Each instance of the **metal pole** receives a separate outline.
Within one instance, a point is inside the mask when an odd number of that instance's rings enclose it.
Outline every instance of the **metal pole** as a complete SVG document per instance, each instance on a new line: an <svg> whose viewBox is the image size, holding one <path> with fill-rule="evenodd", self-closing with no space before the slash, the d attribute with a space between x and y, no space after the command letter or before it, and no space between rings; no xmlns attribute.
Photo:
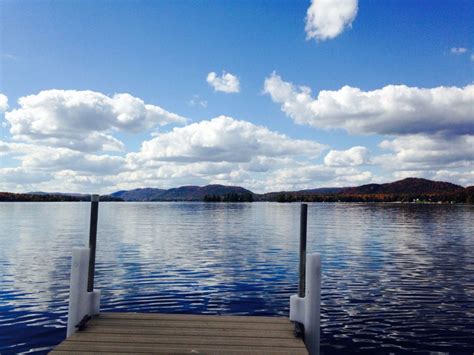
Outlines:
<svg viewBox="0 0 474 355"><path fill-rule="evenodd" d="M304 203L301 204L300 225L300 247L299 270L299 279L298 296L302 298L306 297L305 296L305 289L306 267L306 257L307 235L307 209L308 205ZM295 327L294 332L296 337L304 337L304 326L300 323L295 321Z"/></svg>
<svg viewBox="0 0 474 355"><path fill-rule="evenodd" d="M94 288L94 283L95 261L96 251L97 233L98 211L99 199L99 195L91 195L91 204L90 227L89 242L90 254L89 263L88 276L87 291L92 292Z"/></svg>

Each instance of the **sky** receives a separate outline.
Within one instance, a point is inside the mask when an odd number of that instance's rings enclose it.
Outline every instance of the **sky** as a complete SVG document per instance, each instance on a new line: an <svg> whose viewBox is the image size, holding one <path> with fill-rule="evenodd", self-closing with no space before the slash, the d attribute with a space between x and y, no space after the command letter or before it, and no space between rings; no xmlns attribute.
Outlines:
<svg viewBox="0 0 474 355"><path fill-rule="evenodd" d="M178 1L19 1L3 0L0 6L0 191L21 192L33 191L95 193L107 194L118 190L147 187L164 188L215 183L240 186L258 192L385 183L411 176L474 186L474 4L471 0L446 0Z"/></svg>

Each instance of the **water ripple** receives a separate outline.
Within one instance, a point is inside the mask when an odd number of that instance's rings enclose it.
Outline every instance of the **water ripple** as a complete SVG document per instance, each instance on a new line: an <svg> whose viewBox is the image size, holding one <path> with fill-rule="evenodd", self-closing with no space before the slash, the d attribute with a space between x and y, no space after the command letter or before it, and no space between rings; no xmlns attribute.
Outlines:
<svg viewBox="0 0 474 355"><path fill-rule="evenodd" d="M320 252L323 258L322 327L321 347L324 354L456 353L473 354L474 348L474 206L351 204L312 204L309 208L308 250ZM253 203L249 204L159 203L101 203L100 210L96 274L96 287L102 290L102 310L120 311L288 316L288 299L297 289L299 208L298 204ZM71 248L87 244L89 209L88 203L1 203L0 258L0 353L45 353L65 337Z"/></svg>

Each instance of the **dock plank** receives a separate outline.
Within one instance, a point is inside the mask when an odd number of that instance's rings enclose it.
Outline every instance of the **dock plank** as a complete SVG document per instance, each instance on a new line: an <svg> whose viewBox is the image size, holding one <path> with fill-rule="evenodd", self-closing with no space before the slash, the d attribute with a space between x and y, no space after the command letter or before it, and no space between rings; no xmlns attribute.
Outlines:
<svg viewBox="0 0 474 355"><path fill-rule="evenodd" d="M201 328L173 328L151 327L128 327L130 328L122 327L104 326L99 324L97 325L91 326L91 330L98 334L121 334L126 333L131 334L154 335L169 335L178 334L194 336L194 335L203 336L214 335L226 337L256 337L275 338L288 337L292 335L292 331L287 329L283 330L261 329L249 329Z"/></svg>
<svg viewBox="0 0 474 355"><path fill-rule="evenodd" d="M103 319L122 319L145 320L171 320L200 321L209 320L217 322L230 322L235 323L242 322L246 323L250 322L255 323L266 323L287 324L289 319L281 317L257 316L240 316L218 315L207 315L185 314L180 314L144 313L122 312L107 312L105 313L101 313L100 318Z"/></svg>
<svg viewBox="0 0 474 355"><path fill-rule="evenodd" d="M291 347L297 347L299 343L298 339L284 338L266 338L244 337L196 336L191 336L177 335L173 336L167 335L148 335L126 334L98 334L90 332L79 332L70 337L72 341L95 342L133 343L134 344L142 343L155 344L177 344L177 343L189 345L193 344L198 345L235 345L264 346Z"/></svg>
<svg viewBox="0 0 474 355"><path fill-rule="evenodd" d="M129 320L123 320L95 319L89 322L92 325L100 324L104 325L124 327L125 326L129 328L136 327L142 328L147 327L156 327L179 328L200 328L204 327L212 329L257 329L280 330L288 329L288 325L284 324L266 323L250 323L252 322L245 323L241 322L237 323L208 321L190 321L188 322L184 320L175 321L171 320L151 320L144 322L131 319Z"/></svg>
<svg viewBox="0 0 474 355"><path fill-rule="evenodd" d="M74 334L56 347L51 353L59 355L66 354L101 353L180 354L188 353L227 354L307 354L303 341L294 337L292 324L287 318L269 317L224 316L202 315L125 313L115 313L103 313L89 322L86 330Z"/></svg>
<svg viewBox="0 0 474 355"><path fill-rule="evenodd" d="M95 353L126 354L187 354L191 353L212 354L233 354L237 355L244 354L255 354L300 355L308 354L305 349L295 348L280 349L273 347L255 347L251 348L245 347L225 347L221 346L193 347L192 348L179 346L169 347L159 347L147 345L130 345L118 346L115 344L106 343L94 345L80 343L74 344L73 343L52 352L53 355L64 354L82 354L86 353L91 354Z"/></svg>

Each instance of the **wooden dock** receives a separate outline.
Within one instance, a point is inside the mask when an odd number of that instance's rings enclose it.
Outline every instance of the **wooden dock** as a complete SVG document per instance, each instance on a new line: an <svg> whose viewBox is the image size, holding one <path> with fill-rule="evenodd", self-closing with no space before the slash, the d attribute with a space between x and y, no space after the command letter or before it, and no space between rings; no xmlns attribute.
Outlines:
<svg viewBox="0 0 474 355"><path fill-rule="evenodd" d="M85 330L76 332L56 347L50 354L106 353L113 354L121 353L186 354L192 353L207 354L308 354L303 341L293 336L293 325L287 318L275 317L240 316L187 315L173 314L125 313L101 313L88 322Z"/></svg>
<svg viewBox="0 0 474 355"><path fill-rule="evenodd" d="M300 338L295 338L293 334L294 326L288 318L245 316L183 315L177 314L121 313L100 313L101 291L94 289L94 281L96 246L99 195L92 195L91 200L91 223L89 237L89 247L73 248L72 253L67 330L67 338L52 351L53 354L77 354L92 353L125 354L184 354L189 353L216 354L308 354L319 355L320 327L321 269L320 254L306 254L307 204L301 204L300 236L300 274L298 295L290 296L290 318L304 327L305 342ZM88 318L86 329L81 329Z"/></svg>

